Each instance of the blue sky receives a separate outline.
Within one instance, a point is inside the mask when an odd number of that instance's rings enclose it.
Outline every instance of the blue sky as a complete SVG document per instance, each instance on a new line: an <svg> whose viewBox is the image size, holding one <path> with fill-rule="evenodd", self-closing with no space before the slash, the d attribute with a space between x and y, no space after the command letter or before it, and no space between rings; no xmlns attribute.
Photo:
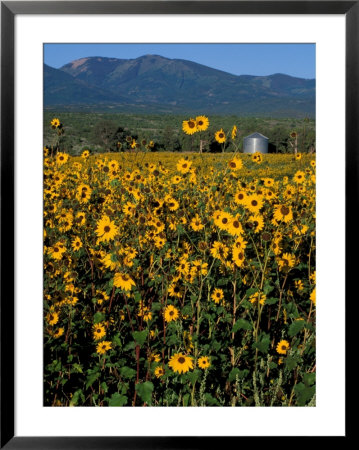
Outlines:
<svg viewBox="0 0 359 450"><path fill-rule="evenodd" d="M93 56L113 57L123 59L130 59L149 54L155 54L170 58L186 59L237 75L270 75L276 73L283 73L293 76L304 78L315 78L315 44L44 44L44 62L53 67L58 68L76 59Z"/></svg>

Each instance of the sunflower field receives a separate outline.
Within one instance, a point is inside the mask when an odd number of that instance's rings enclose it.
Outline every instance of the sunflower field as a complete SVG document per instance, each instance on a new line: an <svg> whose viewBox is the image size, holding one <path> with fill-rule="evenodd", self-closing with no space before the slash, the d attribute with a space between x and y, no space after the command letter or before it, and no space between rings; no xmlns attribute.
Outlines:
<svg viewBox="0 0 359 450"><path fill-rule="evenodd" d="M46 147L44 161L44 406L315 406L315 282L315 157L308 154L285 155L226 153L219 154L169 153L155 154L138 150L117 153L92 155L87 150L79 157L72 157L64 152L52 152Z"/></svg>

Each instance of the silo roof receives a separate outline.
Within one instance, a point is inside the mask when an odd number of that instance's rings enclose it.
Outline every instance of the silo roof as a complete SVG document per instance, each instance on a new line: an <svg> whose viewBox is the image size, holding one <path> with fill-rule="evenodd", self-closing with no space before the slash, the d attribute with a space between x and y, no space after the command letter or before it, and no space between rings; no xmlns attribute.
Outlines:
<svg viewBox="0 0 359 450"><path fill-rule="evenodd" d="M245 137L245 139L248 138L253 138L268 139L267 137L257 132L254 133Z"/></svg>

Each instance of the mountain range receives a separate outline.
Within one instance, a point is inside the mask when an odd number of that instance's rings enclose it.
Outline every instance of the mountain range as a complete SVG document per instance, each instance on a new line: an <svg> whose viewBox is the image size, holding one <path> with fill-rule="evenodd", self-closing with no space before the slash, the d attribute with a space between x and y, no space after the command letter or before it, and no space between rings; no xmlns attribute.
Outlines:
<svg viewBox="0 0 359 450"><path fill-rule="evenodd" d="M134 59L123 59L100 57L89 57L76 60L56 69L44 64L44 108L98 112L103 111L196 114L234 114L250 116L293 117L315 117L315 79L298 78L283 74L275 74L267 76L235 75L187 60L166 58L158 55L147 55Z"/></svg>

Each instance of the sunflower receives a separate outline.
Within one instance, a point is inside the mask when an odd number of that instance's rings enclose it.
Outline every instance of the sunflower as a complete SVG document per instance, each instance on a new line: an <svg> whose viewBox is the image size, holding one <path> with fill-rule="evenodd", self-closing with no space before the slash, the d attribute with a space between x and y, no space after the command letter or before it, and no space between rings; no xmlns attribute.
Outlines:
<svg viewBox="0 0 359 450"><path fill-rule="evenodd" d="M288 271L289 269L294 267L296 260L295 256L292 254L285 253L279 258L278 263L280 270Z"/></svg>
<svg viewBox="0 0 359 450"><path fill-rule="evenodd" d="M51 126L54 128L58 128L60 125L60 120L58 118L54 118L51 122Z"/></svg>
<svg viewBox="0 0 359 450"><path fill-rule="evenodd" d="M56 156L56 161L58 165L62 165L66 163L68 161L69 157L69 155L65 153L62 152L58 152Z"/></svg>
<svg viewBox="0 0 359 450"><path fill-rule="evenodd" d="M230 224L233 219L232 215L224 211L221 211L218 218L216 221L216 225L222 230L228 231L227 230L229 229L230 225Z"/></svg>
<svg viewBox="0 0 359 450"><path fill-rule="evenodd" d="M64 252L65 254L66 248L61 242L57 242L54 246L50 247L48 250L50 257L56 260L58 260L62 259Z"/></svg>
<svg viewBox="0 0 359 450"><path fill-rule="evenodd" d="M174 321L178 319L179 315L179 310L175 307L173 305L169 305L165 308L164 315L165 321L168 322Z"/></svg>
<svg viewBox="0 0 359 450"><path fill-rule="evenodd" d="M293 179L297 184L303 183L305 180L305 173L302 171L297 171L294 176Z"/></svg>
<svg viewBox="0 0 359 450"><path fill-rule="evenodd" d="M194 218L191 220L190 224L191 228L195 231L199 231L203 229L204 228L204 224L203 226L201 219L197 213Z"/></svg>
<svg viewBox="0 0 359 450"><path fill-rule="evenodd" d="M243 229L239 218L237 217L233 217L235 218L232 218L228 227L228 232L233 236L237 236L242 234L243 233Z"/></svg>
<svg viewBox="0 0 359 450"><path fill-rule="evenodd" d="M248 218L248 223L251 224L252 228L255 233L257 233L263 229L264 227L264 220L262 216L263 215L257 214L255 215L253 215Z"/></svg>
<svg viewBox="0 0 359 450"><path fill-rule="evenodd" d="M147 322L151 320L152 320L152 312L151 312L149 307L143 306L141 306L139 312L138 311L138 316L143 318L144 321Z"/></svg>
<svg viewBox="0 0 359 450"><path fill-rule="evenodd" d="M177 353L172 356L168 364L172 369L175 372L181 373L185 373L189 371L191 369L193 369L193 362L192 357L186 355L181 353Z"/></svg>
<svg viewBox="0 0 359 450"><path fill-rule="evenodd" d="M136 205L128 201L123 207L123 211L125 215L129 216L133 216L135 212Z"/></svg>
<svg viewBox="0 0 359 450"><path fill-rule="evenodd" d="M196 123L197 131L203 131L207 130L207 129L209 125L209 119L205 116L197 116L196 119Z"/></svg>
<svg viewBox="0 0 359 450"><path fill-rule="evenodd" d="M183 158L181 158L177 163L176 168L177 166L177 170L183 174L187 173L191 170L190 169L192 162L187 160Z"/></svg>
<svg viewBox="0 0 359 450"><path fill-rule="evenodd" d="M93 336L94 340L99 340L103 338L106 334L105 326L102 324L98 323L93 326Z"/></svg>
<svg viewBox="0 0 359 450"><path fill-rule="evenodd" d="M316 305L316 288L314 288L310 295L310 300L314 303L312 304Z"/></svg>
<svg viewBox="0 0 359 450"><path fill-rule="evenodd" d="M46 315L46 319L49 324L50 325L52 326L58 323L59 318L59 314L55 312L50 312Z"/></svg>
<svg viewBox="0 0 359 450"><path fill-rule="evenodd" d="M185 133L189 135L191 135L197 132L198 131L197 129L196 120L192 119L186 120L185 119L182 123L182 128Z"/></svg>
<svg viewBox="0 0 359 450"><path fill-rule="evenodd" d="M118 228L112 220L107 216L103 216L97 223L97 227L95 231L97 235L100 239L99 238L100 243L102 241L108 242L111 240L113 240L118 232Z"/></svg>
<svg viewBox="0 0 359 450"><path fill-rule="evenodd" d="M79 237L75 237L72 241L72 243L71 244L74 251L79 251L82 247L83 245L80 238Z"/></svg>
<svg viewBox="0 0 359 450"><path fill-rule="evenodd" d="M297 153L295 156L296 161L297 160L301 160L302 158L302 154L301 153Z"/></svg>
<svg viewBox="0 0 359 450"><path fill-rule="evenodd" d="M285 340L281 340L277 345L276 350L278 354L281 354L286 355L287 352L290 346L289 342Z"/></svg>
<svg viewBox="0 0 359 450"><path fill-rule="evenodd" d="M115 273L113 284L114 286L124 290L127 291L131 291L133 285L135 287L135 283L132 279L128 274L120 273Z"/></svg>
<svg viewBox="0 0 359 450"><path fill-rule="evenodd" d="M77 193L76 196L77 200L81 203L87 203L89 200L91 196L92 191L91 187L85 184L80 184L77 189Z"/></svg>
<svg viewBox="0 0 359 450"><path fill-rule="evenodd" d="M263 206L263 197L257 195L257 194L253 194L249 196L248 195L247 200L245 205L247 209L253 213L257 214Z"/></svg>
<svg viewBox="0 0 359 450"><path fill-rule="evenodd" d="M247 194L246 192L241 190L242 191L237 191L234 196L234 200L236 204L242 205L246 204L248 195Z"/></svg>
<svg viewBox="0 0 359 450"><path fill-rule="evenodd" d="M53 333L53 337L56 339L57 339L63 335L64 333L64 329L63 327L59 327L57 331Z"/></svg>
<svg viewBox="0 0 359 450"><path fill-rule="evenodd" d="M81 155L82 158L86 160L86 158L87 160L90 154L90 151L86 149L86 150L83 151Z"/></svg>
<svg viewBox="0 0 359 450"><path fill-rule="evenodd" d="M166 199L166 203L168 208L170 211L174 211L178 210L179 206L179 205L178 201L171 197L167 197Z"/></svg>
<svg viewBox="0 0 359 450"><path fill-rule="evenodd" d="M228 255L229 250L227 246L222 243L218 241L215 241L213 244L211 249L210 250L211 255L215 258L222 260L226 258Z"/></svg>
<svg viewBox="0 0 359 450"><path fill-rule="evenodd" d="M228 164L228 166L232 171L236 171L242 168L243 166L242 160L238 157L236 156L230 160Z"/></svg>
<svg viewBox="0 0 359 450"><path fill-rule="evenodd" d="M232 129L231 136L232 140L234 140L236 138L237 134L237 127L235 124Z"/></svg>
<svg viewBox="0 0 359 450"><path fill-rule="evenodd" d="M181 275L185 275L189 273L190 269L190 263L186 260L188 259L183 258L179 261L179 265L177 266L177 270Z"/></svg>
<svg viewBox="0 0 359 450"><path fill-rule="evenodd" d="M215 288L211 296L211 297L216 304L219 304L221 300L225 299L224 298L223 290L219 288Z"/></svg>
<svg viewBox="0 0 359 450"><path fill-rule="evenodd" d="M280 221L287 223L293 219L292 209L291 206L285 205L276 205L274 208L274 214L273 216L275 220Z"/></svg>
<svg viewBox="0 0 359 450"><path fill-rule="evenodd" d="M232 259L236 266L238 267L242 267L244 263L245 257L244 250L240 248L238 248L234 245L232 249Z"/></svg>
<svg viewBox="0 0 359 450"><path fill-rule="evenodd" d="M249 299L250 303L255 304L258 302L260 303L258 304L264 305L266 299L266 295L262 293L258 292L257 292L253 294L249 297Z"/></svg>
<svg viewBox="0 0 359 450"><path fill-rule="evenodd" d="M226 140L226 136L222 128L220 130L215 133L215 140L219 143L224 143Z"/></svg>
<svg viewBox="0 0 359 450"><path fill-rule="evenodd" d="M97 353L100 354L104 354L109 350L112 348L112 343L109 341L103 341L99 343L98 342L96 349Z"/></svg>
<svg viewBox="0 0 359 450"><path fill-rule="evenodd" d="M210 367L211 365L210 360L208 356L203 356L198 359L198 366L202 369L206 369Z"/></svg>
<svg viewBox="0 0 359 450"><path fill-rule="evenodd" d="M149 362L160 362L161 360L160 354L151 353L148 357Z"/></svg>
<svg viewBox="0 0 359 450"><path fill-rule="evenodd" d="M205 275L208 273L208 263L204 263L200 260L196 260L192 262L191 274L194 278L198 276Z"/></svg>
<svg viewBox="0 0 359 450"><path fill-rule="evenodd" d="M252 157L252 161L258 164L261 164L263 160L262 154L260 152L256 152L254 153L253 153Z"/></svg>
<svg viewBox="0 0 359 450"><path fill-rule="evenodd" d="M155 368L154 373L156 377L157 378L158 378L162 377L165 373L165 371L163 367L162 367L159 366Z"/></svg>

